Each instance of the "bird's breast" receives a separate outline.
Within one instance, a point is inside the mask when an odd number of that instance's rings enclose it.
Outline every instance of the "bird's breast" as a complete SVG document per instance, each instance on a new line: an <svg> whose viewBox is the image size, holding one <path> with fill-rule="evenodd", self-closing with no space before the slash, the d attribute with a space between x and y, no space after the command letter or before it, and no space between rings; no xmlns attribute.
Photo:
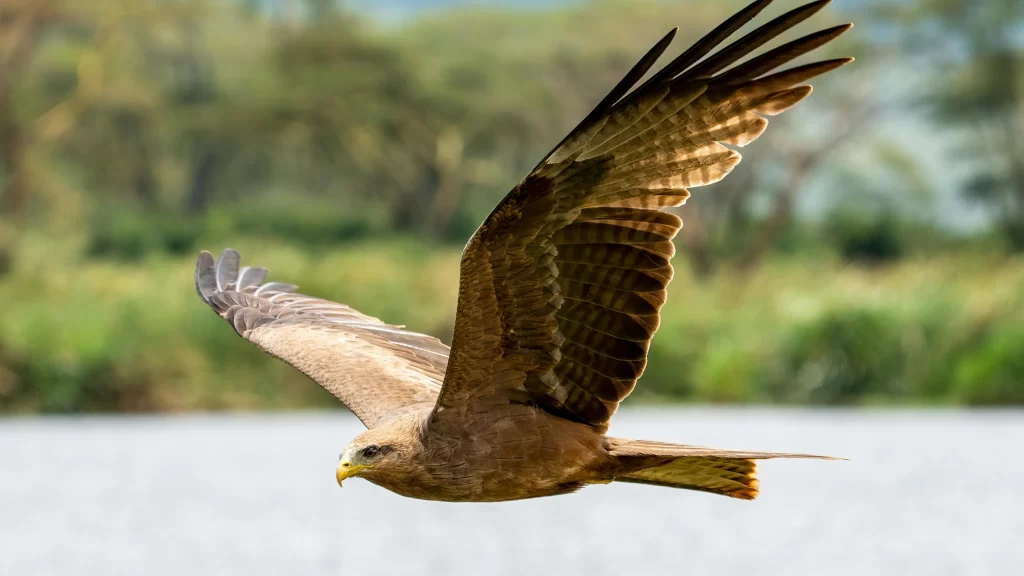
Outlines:
<svg viewBox="0 0 1024 576"><path fill-rule="evenodd" d="M389 483L385 487L399 494L419 499L453 501L501 501L540 497L571 492L597 477L606 464L608 456L602 445L603 435L591 427L563 420L524 406L522 411L470 427L431 430L425 439L423 452L418 456L417 471L398 482Z"/></svg>

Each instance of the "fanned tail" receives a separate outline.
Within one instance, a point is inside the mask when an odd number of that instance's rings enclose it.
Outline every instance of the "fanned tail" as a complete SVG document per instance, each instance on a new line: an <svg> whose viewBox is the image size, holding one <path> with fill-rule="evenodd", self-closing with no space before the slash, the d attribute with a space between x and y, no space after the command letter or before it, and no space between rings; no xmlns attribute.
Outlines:
<svg viewBox="0 0 1024 576"><path fill-rule="evenodd" d="M637 483L701 491L749 500L755 499L759 492L759 484L756 474L756 460L778 458L837 459L832 457L803 454L739 451L673 444L651 441L608 438L608 447L610 454L617 459L620 468L613 481Z"/></svg>

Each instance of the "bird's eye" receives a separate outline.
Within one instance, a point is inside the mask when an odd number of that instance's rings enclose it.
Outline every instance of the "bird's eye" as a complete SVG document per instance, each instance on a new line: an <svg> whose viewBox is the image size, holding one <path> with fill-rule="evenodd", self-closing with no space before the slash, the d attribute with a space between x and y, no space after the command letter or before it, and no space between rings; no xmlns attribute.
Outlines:
<svg viewBox="0 0 1024 576"><path fill-rule="evenodd" d="M363 456L367 458L372 458L378 455L380 450L378 446L373 445L366 447L363 451Z"/></svg>

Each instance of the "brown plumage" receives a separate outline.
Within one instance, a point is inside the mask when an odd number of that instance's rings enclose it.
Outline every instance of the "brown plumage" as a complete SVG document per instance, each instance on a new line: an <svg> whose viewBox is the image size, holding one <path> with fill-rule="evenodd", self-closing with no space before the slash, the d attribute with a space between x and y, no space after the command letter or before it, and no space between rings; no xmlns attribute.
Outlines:
<svg viewBox="0 0 1024 576"><path fill-rule="evenodd" d="M204 251L196 264L196 286L200 296L243 337L307 374L346 404L369 429L349 443L337 468L338 481L356 474L400 494L423 499L458 501L502 501L571 492L586 484L625 481L701 490L750 500L758 493L754 459L803 455L722 450L605 437L608 421L644 371L649 343L658 326L672 272L673 238L682 225L679 217L663 210L686 202L689 188L719 181L739 162L739 154L724 145L743 146L758 138L768 124L765 118L785 111L812 92L803 82L845 64L851 59L826 60L773 73L774 69L838 36L851 26L838 26L802 38L735 65L759 47L821 9L828 0L810 3L771 21L710 56L711 51L772 1L759 0L732 17L631 92L672 40L675 30L658 43L584 120L493 211L469 241L462 256L457 318L451 350L437 339L390 326L341 304L292 293L295 286L265 282L266 269L240 268L238 252L226 249L216 261Z"/></svg>

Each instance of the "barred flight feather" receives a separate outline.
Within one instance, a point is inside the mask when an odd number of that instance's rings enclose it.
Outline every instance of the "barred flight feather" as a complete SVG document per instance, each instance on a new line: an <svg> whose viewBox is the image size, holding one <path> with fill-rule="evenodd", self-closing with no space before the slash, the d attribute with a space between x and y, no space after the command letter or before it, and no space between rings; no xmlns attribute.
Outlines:
<svg viewBox="0 0 1024 576"><path fill-rule="evenodd" d="M641 374L649 342L657 328L667 286L672 276L671 241L683 225L678 217L662 210L685 203L690 189L723 179L740 161L740 154L726 146L747 146L765 131L768 117L790 108L811 92L803 82L850 61L827 60L768 75L771 71L841 35L850 26L839 26L809 34L739 63L759 48L822 9L828 1L819 1L791 10L714 53L715 48L769 4L759 0L728 20L637 88L633 87L667 48L674 31L652 48L598 106L500 203L468 243L463 255L459 305L452 353L438 407L457 406L476 396L502 393L487 373L522 373L522 381L501 380L506 393L528 392L551 413L602 428ZM495 311L494 320L486 325L461 320L465 317L480 318L479 307ZM492 346L466 346L490 333Z"/></svg>

